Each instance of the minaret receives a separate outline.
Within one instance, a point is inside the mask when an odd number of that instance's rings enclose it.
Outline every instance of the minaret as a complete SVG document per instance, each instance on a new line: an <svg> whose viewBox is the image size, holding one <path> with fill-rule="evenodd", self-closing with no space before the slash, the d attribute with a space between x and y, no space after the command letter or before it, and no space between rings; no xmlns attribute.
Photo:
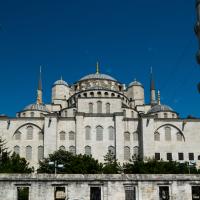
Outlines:
<svg viewBox="0 0 200 200"><path fill-rule="evenodd" d="M96 74L97 74L101 73L99 71L99 62L97 60L96 67Z"/></svg>
<svg viewBox="0 0 200 200"><path fill-rule="evenodd" d="M152 67L151 66L151 71L150 86L150 102L151 106L153 106L157 104L156 100L156 96L155 85L153 77Z"/></svg>
<svg viewBox="0 0 200 200"><path fill-rule="evenodd" d="M38 84L37 95L37 104L42 104L43 103L42 100L42 69L40 65L40 71Z"/></svg>
<svg viewBox="0 0 200 200"><path fill-rule="evenodd" d="M160 92L158 89L158 105L161 105L161 101Z"/></svg>

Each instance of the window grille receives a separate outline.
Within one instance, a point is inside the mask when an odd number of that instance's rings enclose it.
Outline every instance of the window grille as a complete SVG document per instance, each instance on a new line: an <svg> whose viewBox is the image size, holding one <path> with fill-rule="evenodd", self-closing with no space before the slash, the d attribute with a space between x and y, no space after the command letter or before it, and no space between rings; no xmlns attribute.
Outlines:
<svg viewBox="0 0 200 200"><path fill-rule="evenodd" d="M171 141L171 128L169 127L165 127L165 140L167 141Z"/></svg>
<svg viewBox="0 0 200 200"><path fill-rule="evenodd" d="M75 140L75 133L73 132L69 132L69 140Z"/></svg>
<svg viewBox="0 0 200 200"><path fill-rule="evenodd" d="M86 140L90 140L91 138L91 127L90 126L86 126L85 129L85 138Z"/></svg>
<svg viewBox="0 0 200 200"><path fill-rule="evenodd" d="M38 160L42 160L44 157L44 150L43 146L39 146L38 149Z"/></svg>
<svg viewBox="0 0 200 200"><path fill-rule="evenodd" d="M91 147L90 146L86 146L85 149L85 154L89 156L91 155Z"/></svg>
<svg viewBox="0 0 200 200"><path fill-rule="evenodd" d="M189 160L194 160L194 153L189 153Z"/></svg>
<svg viewBox="0 0 200 200"><path fill-rule="evenodd" d="M100 126L99 125L96 129L96 140L98 141L102 141L103 139L103 128Z"/></svg>
<svg viewBox="0 0 200 200"><path fill-rule="evenodd" d="M89 103L89 113L93 113L93 103Z"/></svg>
<svg viewBox="0 0 200 200"><path fill-rule="evenodd" d="M109 128L109 140L114 140L114 129L111 125Z"/></svg>
<svg viewBox="0 0 200 200"><path fill-rule="evenodd" d="M26 149L26 158L27 160L31 160L32 158L32 147L31 146L27 146Z"/></svg>
<svg viewBox="0 0 200 200"><path fill-rule="evenodd" d="M200 186L192 186L192 200L200 200Z"/></svg>
<svg viewBox="0 0 200 200"><path fill-rule="evenodd" d="M172 161L172 153L167 153L167 159L168 161Z"/></svg>
<svg viewBox="0 0 200 200"><path fill-rule="evenodd" d="M124 135L124 140L126 141L130 141L130 133L129 132L125 132Z"/></svg>
<svg viewBox="0 0 200 200"><path fill-rule="evenodd" d="M62 131L61 133L60 131L60 140L65 140L66 133Z"/></svg>
<svg viewBox="0 0 200 200"><path fill-rule="evenodd" d="M97 113L102 113L102 103L103 102L99 101L97 103Z"/></svg>
<svg viewBox="0 0 200 200"><path fill-rule="evenodd" d="M160 153L155 153L155 160L160 160Z"/></svg>
<svg viewBox="0 0 200 200"><path fill-rule="evenodd" d="M178 153L178 159L180 160L184 160L184 154L182 153Z"/></svg>
<svg viewBox="0 0 200 200"><path fill-rule="evenodd" d="M106 113L110 113L110 103L106 103Z"/></svg>
<svg viewBox="0 0 200 200"><path fill-rule="evenodd" d="M32 126L28 126L27 129L27 140L32 140L33 138L33 127Z"/></svg>
<svg viewBox="0 0 200 200"><path fill-rule="evenodd" d="M125 189L125 200L136 200L136 196L135 187L131 186L126 186Z"/></svg>

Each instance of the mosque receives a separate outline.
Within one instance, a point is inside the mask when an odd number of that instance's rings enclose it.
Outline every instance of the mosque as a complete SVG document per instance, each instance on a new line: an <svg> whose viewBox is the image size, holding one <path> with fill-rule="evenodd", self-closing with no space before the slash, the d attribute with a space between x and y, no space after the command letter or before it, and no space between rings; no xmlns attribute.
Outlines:
<svg viewBox="0 0 200 200"><path fill-rule="evenodd" d="M0 117L0 136L6 140L8 148L28 160L32 166L37 167L40 160L59 149L63 149L76 154L82 154L91 155L102 163L104 160L104 156L109 152L113 153L119 162L128 162L131 158L135 159L140 158L144 160L151 158L158 160L173 160L181 162L187 161L193 163L200 164L200 119L181 119L176 111L170 107L161 103L160 98L160 93L155 90L153 75L151 73L150 88L150 100L146 104L144 87L141 83L135 80L127 86L121 83L110 75L100 73L98 62L96 68L96 73L90 74L83 77L72 85L68 85L68 83L61 79L56 81L52 87L52 98L51 103L47 104L43 102L42 78L40 73L36 102L29 105L17 113L16 117L12 118L2 115Z"/></svg>

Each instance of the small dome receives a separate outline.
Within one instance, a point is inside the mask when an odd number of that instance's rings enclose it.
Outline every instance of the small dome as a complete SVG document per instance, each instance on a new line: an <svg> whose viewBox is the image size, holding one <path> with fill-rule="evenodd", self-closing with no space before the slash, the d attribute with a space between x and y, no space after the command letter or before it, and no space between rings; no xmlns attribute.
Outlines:
<svg viewBox="0 0 200 200"><path fill-rule="evenodd" d="M142 86L143 88L143 85L139 82L135 80L134 81L130 83L128 87L137 86Z"/></svg>
<svg viewBox="0 0 200 200"><path fill-rule="evenodd" d="M95 73L96 74L91 74L87 75L80 79L80 81L82 81L90 79L104 79L108 80L117 81L117 80L110 76L105 74Z"/></svg>
<svg viewBox="0 0 200 200"><path fill-rule="evenodd" d="M45 104L31 104L27 106L24 108L24 111L28 110L32 110L39 111L49 112L49 111L46 106Z"/></svg>
<svg viewBox="0 0 200 200"><path fill-rule="evenodd" d="M174 110L170 107L166 105L156 105L154 106L146 113L149 114L160 112L168 112L166 111L174 112Z"/></svg>
<svg viewBox="0 0 200 200"><path fill-rule="evenodd" d="M55 81L53 85L55 86L56 85L63 85L68 86L67 82L63 81L65 80L59 79L61 80L57 80L56 83Z"/></svg>

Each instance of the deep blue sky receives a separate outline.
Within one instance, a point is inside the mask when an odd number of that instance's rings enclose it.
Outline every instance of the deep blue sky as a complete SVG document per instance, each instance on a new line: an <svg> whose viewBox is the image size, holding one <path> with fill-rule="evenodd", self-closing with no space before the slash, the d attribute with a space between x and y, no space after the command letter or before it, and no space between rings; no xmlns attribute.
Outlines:
<svg viewBox="0 0 200 200"><path fill-rule="evenodd" d="M45 102L50 102L52 83L62 76L70 85L86 74L95 72L95 64L98 59L101 64L101 72L110 74L121 82L128 84L135 78L144 84L146 91L146 102L149 103L149 72L152 65L156 82L156 88L161 90L162 103L169 105L184 117L188 115L200 116L200 96L197 91L196 86L200 79L200 68L195 61L195 54L197 50L197 40L194 34L193 29L196 17L194 0L175 0L171 1L151 0L60 0L36 0L32 1L10 0L5 1L0 0L0 112L12 116L28 104L35 102L39 66L43 65L43 85Z"/></svg>

